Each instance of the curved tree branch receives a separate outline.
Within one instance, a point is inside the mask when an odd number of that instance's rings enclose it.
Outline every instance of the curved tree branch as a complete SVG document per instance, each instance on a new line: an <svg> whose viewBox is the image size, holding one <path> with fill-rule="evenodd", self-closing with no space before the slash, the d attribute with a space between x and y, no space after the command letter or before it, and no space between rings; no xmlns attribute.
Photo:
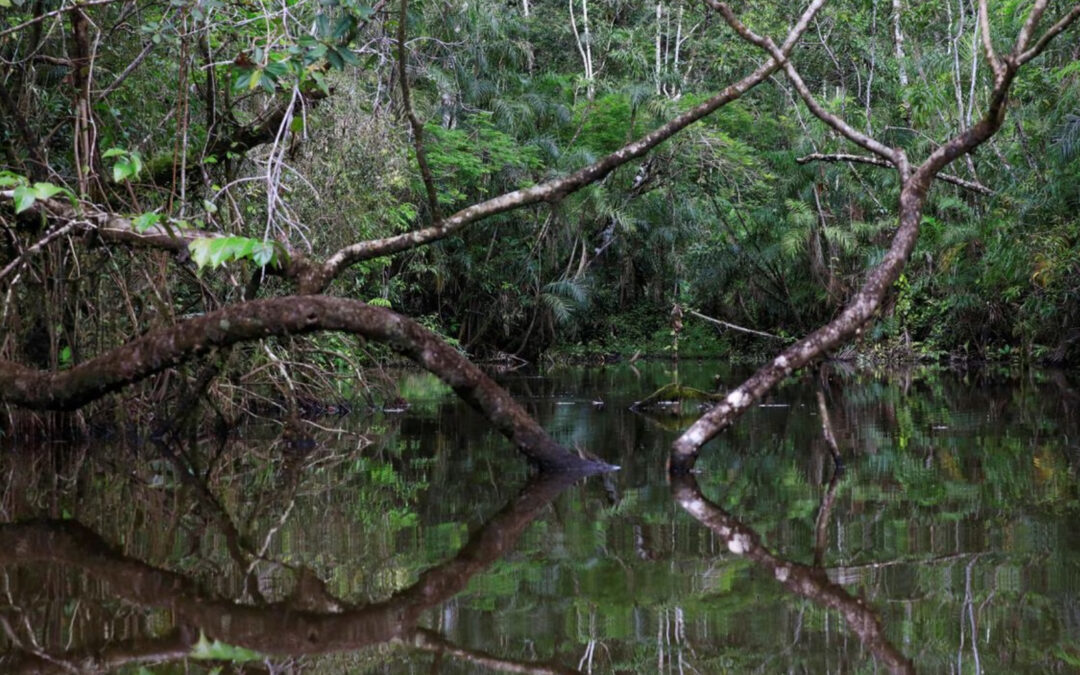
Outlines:
<svg viewBox="0 0 1080 675"><path fill-rule="evenodd" d="M601 462L582 459L555 442L510 395L461 354L423 326L384 308L371 306L359 301L325 296L293 296L240 303L147 334L70 369L58 372L38 371L10 361L0 361L0 400L31 408L71 410L216 348L273 336L295 335L323 331L341 331L381 341L439 377L472 407L480 412L533 463L543 470L581 469L608 470L614 468Z"/></svg>
<svg viewBox="0 0 1080 675"><path fill-rule="evenodd" d="M885 160L900 170L903 175L907 169L907 161L902 150L889 147L850 126L845 120L827 111L814 96L793 65L787 58L787 52L777 47L770 37L757 35L741 22L727 3L710 0L706 0L710 7L718 11L733 30L745 40L769 53L774 61L782 62L785 73L798 93L812 113L850 141ZM784 42L785 47L789 44L790 38Z"/></svg>

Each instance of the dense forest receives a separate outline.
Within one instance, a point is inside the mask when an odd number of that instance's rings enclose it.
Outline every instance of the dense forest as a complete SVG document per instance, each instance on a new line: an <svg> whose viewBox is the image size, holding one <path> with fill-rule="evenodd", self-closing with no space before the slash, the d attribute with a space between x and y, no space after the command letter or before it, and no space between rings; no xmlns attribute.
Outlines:
<svg viewBox="0 0 1080 675"><path fill-rule="evenodd" d="M625 3L615 0L368 4L348 0L288 1L277 3L0 0L0 145L2 341L4 400L32 408L75 408L139 380L145 406L182 390L256 391L260 382L283 392L356 395L366 367L386 357L384 343L439 374L489 415L498 415L502 393L483 388L464 356L534 359L547 353L662 353L681 343L683 354L770 354L806 334L721 406L706 437L788 373L823 355L875 354L893 357L1007 358L1072 364L1079 358L1080 42L1068 29L1080 10L1057 2L813 2L800 14L786 3ZM510 435L525 433L515 413L498 424Z"/></svg>

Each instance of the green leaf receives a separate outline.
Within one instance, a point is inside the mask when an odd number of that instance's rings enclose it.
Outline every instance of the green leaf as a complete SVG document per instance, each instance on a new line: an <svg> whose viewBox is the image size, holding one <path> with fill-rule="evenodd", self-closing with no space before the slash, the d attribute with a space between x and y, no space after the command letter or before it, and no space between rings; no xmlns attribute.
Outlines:
<svg viewBox="0 0 1080 675"><path fill-rule="evenodd" d="M45 182L36 182L33 187L36 198L40 200L48 199L59 193L66 192L64 188Z"/></svg>
<svg viewBox="0 0 1080 675"><path fill-rule="evenodd" d="M121 148L114 147L109 149L102 153L102 158L110 158L115 157L127 155L127 151Z"/></svg>
<svg viewBox="0 0 1080 675"><path fill-rule="evenodd" d="M153 212L149 212L140 215L133 219L132 223L137 232L142 233L158 224L161 220L161 215Z"/></svg>
<svg viewBox="0 0 1080 675"><path fill-rule="evenodd" d="M32 187L23 185L15 188L13 197L14 201L16 214L20 213L30 208L37 199L35 190Z"/></svg>
<svg viewBox="0 0 1080 675"><path fill-rule="evenodd" d="M27 179L23 176L6 170L4 171L0 171L0 188L23 185L27 184Z"/></svg>

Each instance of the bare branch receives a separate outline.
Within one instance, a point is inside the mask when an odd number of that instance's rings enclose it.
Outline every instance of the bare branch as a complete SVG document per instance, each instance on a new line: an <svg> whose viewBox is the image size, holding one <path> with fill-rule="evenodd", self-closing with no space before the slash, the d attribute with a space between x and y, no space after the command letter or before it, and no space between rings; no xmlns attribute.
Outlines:
<svg viewBox="0 0 1080 675"><path fill-rule="evenodd" d="M713 318L693 310L688 310L688 313L706 321L728 329L768 338L784 341L786 338L765 332L747 328L734 324Z"/></svg>
<svg viewBox="0 0 1080 675"><path fill-rule="evenodd" d="M675 474L688 472L693 466L701 446L727 427L759 398L790 374L859 332L878 310L886 294L899 277L916 243L927 193L937 174L952 161L979 146L993 136L1004 121L1009 89L1018 69L1018 59L1014 56L1006 60L1004 74L995 84L988 109L977 123L940 146L912 173L901 166L902 187L899 202L899 224L889 248L881 262L868 272L866 281L837 317L788 348L752 375L686 430L673 444L668 469ZM899 153L903 163L908 160Z"/></svg>
<svg viewBox="0 0 1080 675"><path fill-rule="evenodd" d="M879 158L867 156L842 153L825 154L819 153L812 153L796 159L797 164L806 164L814 161L831 162L850 162L866 164L887 168L893 168L891 164ZM970 181L948 174L937 174L935 178L962 188L986 195L993 195L995 191L980 183Z"/></svg>
<svg viewBox="0 0 1080 675"><path fill-rule="evenodd" d="M782 63L786 75L812 113L850 141L870 152L881 157L903 172L907 172L907 160L901 150L886 146L875 139L855 129L841 118L827 111L813 95L795 68L787 58L787 54L779 49L769 37L757 35L742 23L727 4L716 0L706 0L710 7L721 13L726 22L744 39L756 45L771 55L773 61L778 61Z"/></svg>
<svg viewBox="0 0 1080 675"><path fill-rule="evenodd" d="M412 107L407 71L407 58L405 44L408 0L401 0L401 5L397 36L399 78L400 82L403 106L411 127L415 153L427 195L432 221L437 224L441 221L441 217L436 190L423 143L423 125L416 115Z"/></svg>
<svg viewBox="0 0 1080 675"><path fill-rule="evenodd" d="M14 33L40 22L72 11L83 10L89 7L111 4L125 0L86 0L58 9L51 11L28 20L22 23L0 31L0 37Z"/></svg>
<svg viewBox="0 0 1080 675"><path fill-rule="evenodd" d="M1025 51L1030 40L1049 3L1049 0L1036 0L1021 30L1018 35L1011 57L1015 60Z"/></svg>

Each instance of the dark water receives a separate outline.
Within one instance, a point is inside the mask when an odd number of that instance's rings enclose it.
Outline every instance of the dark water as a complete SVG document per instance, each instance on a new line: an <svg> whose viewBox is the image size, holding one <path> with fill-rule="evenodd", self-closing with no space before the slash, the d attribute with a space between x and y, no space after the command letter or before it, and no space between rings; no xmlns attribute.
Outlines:
<svg viewBox="0 0 1080 675"><path fill-rule="evenodd" d="M323 419L296 432L268 424L241 429L224 445L210 435L165 447L116 439L76 446L6 447L0 466L0 672L195 672L550 673L1080 672L1080 395L1061 373L856 375L842 372L793 379L705 449L693 479L669 483L665 469L667 449L686 419L637 415L627 407L675 376L669 364L505 375L504 382L558 440L621 466L620 472L577 482L529 482L529 470L511 446L426 374L403 373L400 390L413 405L407 413ZM726 365L682 363L679 380L702 389L738 380ZM824 441L815 395L822 389L844 459L840 474Z"/></svg>

